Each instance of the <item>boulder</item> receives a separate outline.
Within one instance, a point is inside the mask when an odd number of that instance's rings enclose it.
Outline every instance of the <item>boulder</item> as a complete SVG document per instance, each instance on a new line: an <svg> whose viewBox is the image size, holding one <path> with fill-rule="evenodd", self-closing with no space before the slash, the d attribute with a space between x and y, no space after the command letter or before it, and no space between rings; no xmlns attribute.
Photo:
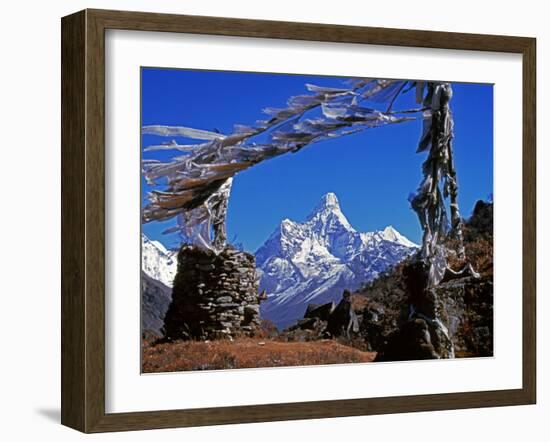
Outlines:
<svg viewBox="0 0 550 442"><path fill-rule="evenodd" d="M282 332L281 336L289 340L314 340L344 336L350 338L352 334L359 333L359 320L352 306L350 292L345 289L342 300L337 305L333 302L320 305L310 304L307 308L303 318L293 325Z"/></svg>
<svg viewBox="0 0 550 442"><path fill-rule="evenodd" d="M439 358L431 341L431 337L429 327L425 320L417 318L407 321L399 328L389 335L387 343L382 350L378 352L375 361L401 361L414 360L435 359Z"/></svg>
<svg viewBox="0 0 550 442"><path fill-rule="evenodd" d="M332 336L345 336L349 338L352 332L357 334L359 331L359 324L357 316L352 307L351 300L351 294L348 290L344 290L342 299L336 307L330 314L328 317L326 332Z"/></svg>
<svg viewBox="0 0 550 442"><path fill-rule="evenodd" d="M328 320L329 316L336 308L336 304L332 301L321 305L313 304L309 304L304 315L304 318L317 318L324 321Z"/></svg>

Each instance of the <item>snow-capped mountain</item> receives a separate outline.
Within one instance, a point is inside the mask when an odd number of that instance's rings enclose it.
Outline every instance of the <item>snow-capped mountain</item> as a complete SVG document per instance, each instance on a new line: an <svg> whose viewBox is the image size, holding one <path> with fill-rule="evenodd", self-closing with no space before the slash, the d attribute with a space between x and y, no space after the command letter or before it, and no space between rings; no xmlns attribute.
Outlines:
<svg viewBox="0 0 550 442"><path fill-rule="evenodd" d="M274 322L277 327L282 328L290 325L303 316L308 303L324 303L332 300L339 301L344 289L356 289L362 284L373 279L379 274L402 260L419 247L390 226L381 231L362 233L356 231L350 224L342 212L335 193L326 193L305 222L300 223L285 219L260 248L256 251L256 262L260 278L260 290L266 289L268 297L261 305L261 316Z"/></svg>
<svg viewBox="0 0 550 442"><path fill-rule="evenodd" d="M142 262L141 285L141 318L142 332L148 332L160 336L165 314L171 301L171 289L177 268L177 253L166 249L160 242L152 240L142 234Z"/></svg>
<svg viewBox="0 0 550 442"><path fill-rule="evenodd" d="M166 249L160 242L149 239L148 237L142 234L142 268L143 272L153 279L162 283L166 286L172 287L177 268L177 253Z"/></svg>

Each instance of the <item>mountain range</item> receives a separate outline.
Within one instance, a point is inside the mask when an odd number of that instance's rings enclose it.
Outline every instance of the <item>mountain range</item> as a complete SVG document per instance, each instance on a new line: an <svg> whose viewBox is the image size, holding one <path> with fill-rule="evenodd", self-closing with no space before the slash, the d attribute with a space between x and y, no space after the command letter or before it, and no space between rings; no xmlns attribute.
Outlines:
<svg viewBox="0 0 550 442"><path fill-rule="evenodd" d="M366 282L370 281L417 250L418 246L402 235L391 226L379 231L362 233L355 230L342 212L337 196L333 193L327 193L307 218L305 222L300 223L285 218L256 253L256 262L260 278L260 290L266 290L267 298L261 305L261 317L270 320L280 329L290 325L302 317L309 303L319 304L340 300L344 289L354 290Z"/></svg>
<svg viewBox="0 0 550 442"><path fill-rule="evenodd" d="M289 326L302 317L309 303L319 304L340 300L344 289L354 290L401 261L419 248L390 225L381 231L361 233L355 230L342 212L337 196L333 193L326 193L304 222L299 223L285 218L255 254L260 290L266 290L267 299L261 303L261 317L270 320L280 329ZM160 242L151 240L142 234L142 327L158 333L171 296L170 292L177 267L176 252L167 250Z"/></svg>

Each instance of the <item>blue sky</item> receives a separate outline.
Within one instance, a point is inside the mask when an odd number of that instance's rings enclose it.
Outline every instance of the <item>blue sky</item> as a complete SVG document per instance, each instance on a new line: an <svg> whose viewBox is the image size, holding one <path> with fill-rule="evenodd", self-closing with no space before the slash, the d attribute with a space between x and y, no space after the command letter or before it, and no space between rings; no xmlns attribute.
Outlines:
<svg viewBox="0 0 550 442"><path fill-rule="evenodd" d="M289 154L266 161L240 173L234 178L227 219L228 237L253 252L259 247L284 218L303 221L324 193L331 191L337 194L344 213L355 228L363 232L382 229L390 224L413 241L420 242L421 231L415 214L410 208L407 198L417 187L421 179L421 165L427 153L415 154L421 130L421 121L413 121L369 130L350 136L313 144L294 154ZM318 76L142 68L142 124L178 125L230 133L234 123L251 124L267 116L260 111L266 107L284 107L288 97L305 93L305 83L327 86L342 87L344 78ZM463 216L469 216L476 200L489 198L493 191L493 85L453 83L452 109L455 121L455 161L459 182L459 203ZM143 233L171 247L177 245L176 236L160 234L172 221L162 223L154 222L143 225ZM393 109L414 107L414 93L401 95ZM142 135L142 147L170 140L151 135ZM168 159L174 152L144 153L144 158ZM142 182L142 199L149 188ZM181 142L189 143L194 141L175 138Z"/></svg>

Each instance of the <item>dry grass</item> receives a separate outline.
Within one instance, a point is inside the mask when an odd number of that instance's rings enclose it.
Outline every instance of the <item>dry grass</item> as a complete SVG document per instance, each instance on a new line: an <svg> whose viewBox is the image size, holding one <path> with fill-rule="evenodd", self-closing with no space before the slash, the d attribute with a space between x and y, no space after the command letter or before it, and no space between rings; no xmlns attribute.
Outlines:
<svg viewBox="0 0 550 442"><path fill-rule="evenodd" d="M203 370L272 367L336 364L364 362L370 362L375 358L375 353L362 351L339 343L333 340L327 340L311 342L284 342L246 338L241 338L232 342L227 340L219 340L207 342L197 341L183 341L155 344L149 340L143 340L142 347L142 368L144 373Z"/></svg>

